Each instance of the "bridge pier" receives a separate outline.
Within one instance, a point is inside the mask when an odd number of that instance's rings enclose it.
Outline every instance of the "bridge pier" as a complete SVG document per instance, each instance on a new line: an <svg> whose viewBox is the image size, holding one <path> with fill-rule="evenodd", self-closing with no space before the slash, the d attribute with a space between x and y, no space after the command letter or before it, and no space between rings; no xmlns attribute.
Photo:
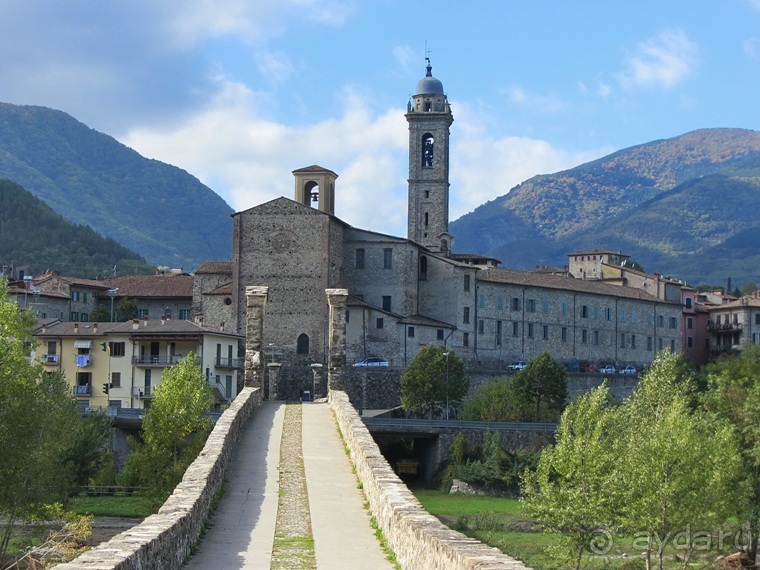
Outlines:
<svg viewBox="0 0 760 570"><path fill-rule="evenodd" d="M264 385L263 364L263 335L264 311L268 296L268 286L247 286L246 291L246 304L247 308L246 319L246 346L245 369L245 385L261 389L263 394Z"/></svg>

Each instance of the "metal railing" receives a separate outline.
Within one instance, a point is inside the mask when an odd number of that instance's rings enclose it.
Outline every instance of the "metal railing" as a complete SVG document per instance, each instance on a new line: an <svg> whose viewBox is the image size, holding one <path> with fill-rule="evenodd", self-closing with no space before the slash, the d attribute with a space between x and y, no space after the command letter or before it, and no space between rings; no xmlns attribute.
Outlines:
<svg viewBox="0 0 760 570"><path fill-rule="evenodd" d="M496 431L536 431L555 432L558 425L554 423L512 422L491 422L436 419L408 419L394 418L362 417L363 421L367 427L410 428L453 429L466 429Z"/></svg>

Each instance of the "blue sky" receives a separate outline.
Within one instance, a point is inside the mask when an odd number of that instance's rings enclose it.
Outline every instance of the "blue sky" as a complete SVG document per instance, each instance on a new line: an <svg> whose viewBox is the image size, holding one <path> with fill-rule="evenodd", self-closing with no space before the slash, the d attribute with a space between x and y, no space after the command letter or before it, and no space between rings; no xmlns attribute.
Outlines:
<svg viewBox="0 0 760 570"><path fill-rule="evenodd" d="M399 235L406 233L407 126L404 117L406 103L424 72L426 44L430 52L434 76L442 81L453 109L451 172L451 214L453 220L534 175L566 169L626 147L710 127L758 128L758 92L760 88L760 0L639 0L635 2L535 0L404 2L393 0L135 0L127 2L37 0L33 2L0 1L0 101L48 106L67 112L93 128L108 133L144 155L179 166L201 179L238 211L279 196L293 197L292 170L317 163L338 173L336 214L356 226Z"/></svg>

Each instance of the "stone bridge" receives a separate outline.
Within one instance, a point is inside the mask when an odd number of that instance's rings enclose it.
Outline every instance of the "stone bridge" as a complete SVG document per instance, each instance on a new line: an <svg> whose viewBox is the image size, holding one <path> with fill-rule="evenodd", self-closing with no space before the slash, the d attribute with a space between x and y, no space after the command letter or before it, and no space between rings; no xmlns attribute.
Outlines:
<svg viewBox="0 0 760 570"><path fill-rule="evenodd" d="M199 541L215 500L219 497L231 462L241 460L235 453L238 439L256 423L247 421L261 411L263 372L257 356L261 349L263 311L268 289L261 287L249 287L246 371L246 386L217 422L203 450L186 472L181 482L157 513L145 519L142 523L99 545L70 563L58 566L62 570L84 569L101 570L167 570L181 567ZM405 569L435 570L476 569L526 569L522 563L492 548L450 529L426 512L387 462L342 388L345 375L345 312L346 290L327 290L330 311L329 402L310 406L329 406L332 416L323 416L336 423L353 467L358 483L355 487L363 492L369 512L384 535L400 566ZM313 517L317 568L356 568L348 561L329 562L320 561L320 537L329 535L341 521L328 518L318 521ZM218 564L218 568L261 568L265 565L249 565L239 556L235 565ZM243 528L238 535L241 542L250 542L256 528ZM248 492L260 492L268 481L250 481ZM347 552L352 538L338 536ZM263 524L263 516L251 518L253 527ZM232 494L229 499L240 511L242 503ZM307 466L306 487L310 486L314 479ZM228 549L245 550L246 546L232 542ZM320 492L326 495L336 492L323 485ZM338 459L329 456L327 464L338 466ZM337 454L348 460L339 445ZM363 563L364 568L382 567ZM359 501L356 509L363 510Z"/></svg>

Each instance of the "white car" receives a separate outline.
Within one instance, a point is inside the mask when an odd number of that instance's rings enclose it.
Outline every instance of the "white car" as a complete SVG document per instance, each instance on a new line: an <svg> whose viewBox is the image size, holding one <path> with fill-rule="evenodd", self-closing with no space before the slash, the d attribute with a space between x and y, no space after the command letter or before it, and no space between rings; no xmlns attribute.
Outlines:
<svg viewBox="0 0 760 570"><path fill-rule="evenodd" d="M637 374L637 370L636 367L632 366L628 366L619 371L622 374Z"/></svg>
<svg viewBox="0 0 760 570"><path fill-rule="evenodd" d="M370 357L354 364L354 367L389 367L389 362L383 358L377 357Z"/></svg>
<svg viewBox="0 0 760 570"><path fill-rule="evenodd" d="M599 373L607 374L611 374L616 372L616 368L612 365L606 365L598 370Z"/></svg>
<svg viewBox="0 0 760 570"><path fill-rule="evenodd" d="M507 370L519 371L522 370L527 367L527 362L523 361L519 361L511 363L507 366Z"/></svg>

